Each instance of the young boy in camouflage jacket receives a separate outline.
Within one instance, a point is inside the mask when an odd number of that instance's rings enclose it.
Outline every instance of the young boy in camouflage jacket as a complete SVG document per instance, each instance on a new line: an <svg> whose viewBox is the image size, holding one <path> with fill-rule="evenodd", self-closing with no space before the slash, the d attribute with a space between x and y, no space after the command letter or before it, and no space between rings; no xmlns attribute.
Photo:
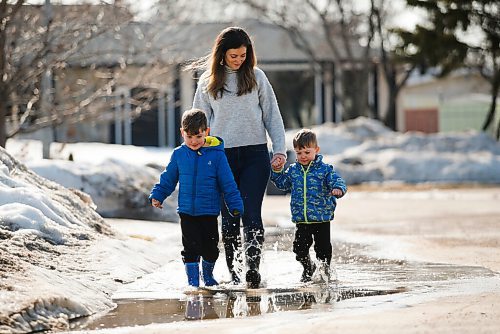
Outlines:
<svg viewBox="0 0 500 334"><path fill-rule="evenodd" d="M293 250L296 255L296 259L301 263L304 268L300 282L310 282L317 266L311 261L309 250L314 240L314 249L320 265L320 273L324 278L329 279L329 268L332 256L332 247L330 239L330 223L334 218L334 213L336 206L336 199L344 196L347 190L346 183L335 170L333 166L322 161L322 156L317 141L315 133L308 129L302 129L294 136L293 145L297 158L297 162L290 165L287 169L277 170L272 170L271 181L281 190L291 192L291 208L292 220L296 225L295 236L293 244Z"/></svg>

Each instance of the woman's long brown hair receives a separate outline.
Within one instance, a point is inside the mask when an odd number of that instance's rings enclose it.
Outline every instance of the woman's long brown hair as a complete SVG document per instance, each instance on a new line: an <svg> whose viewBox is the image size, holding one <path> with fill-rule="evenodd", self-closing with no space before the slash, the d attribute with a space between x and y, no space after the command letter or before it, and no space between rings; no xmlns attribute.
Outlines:
<svg viewBox="0 0 500 334"><path fill-rule="evenodd" d="M236 49L242 47L246 47L246 58L237 72L238 88L237 96L240 96L251 92L257 85L254 70L257 60L251 40L247 33L240 27L228 27L219 33L215 41L210 58L211 62L210 67L211 71L207 88L209 94L215 99L222 97L225 89L226 70L224 62L226 51L230 49Z"/></svg>

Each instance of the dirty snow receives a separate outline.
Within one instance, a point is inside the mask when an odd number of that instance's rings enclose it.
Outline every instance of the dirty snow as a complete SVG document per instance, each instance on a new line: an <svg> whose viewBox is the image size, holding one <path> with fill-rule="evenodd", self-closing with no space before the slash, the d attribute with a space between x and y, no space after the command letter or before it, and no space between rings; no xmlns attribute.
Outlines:
<svg viewBox="0 0 500 334"><path fill-rule="evenodd" d="M0 333L23 333L51 328L67 328L68 320L106 310L113 306L110 295L121 283L131 281L160 265L162 254L161 249L144 240L132 240L114 231L93 209L94 205L86 194L69 190L32 172L0 148L0 263L2 269L0 275Z"/></svg>

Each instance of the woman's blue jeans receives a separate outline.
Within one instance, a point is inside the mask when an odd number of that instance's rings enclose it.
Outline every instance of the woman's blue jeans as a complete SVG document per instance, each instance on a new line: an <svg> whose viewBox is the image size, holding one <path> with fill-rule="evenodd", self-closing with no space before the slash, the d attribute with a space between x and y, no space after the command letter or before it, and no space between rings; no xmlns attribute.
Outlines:
<svg viewBox="0 0 500 334"><path fill-rule="evenodd" d="M235 257L241 246L241 237L240 226L243 225L244 244L244 248L248 269L259 270L262 245L264 241L264 230L261 212L263 199L270 174L270 156L267 148L267 144L259 144L225 149L226 155L243 200L244 208L244 213L241 219L232 217L229 213L226 205L222 202L222 236L228 268L232 275L233 281L238 281L238 278L233 269Z"/></svg>

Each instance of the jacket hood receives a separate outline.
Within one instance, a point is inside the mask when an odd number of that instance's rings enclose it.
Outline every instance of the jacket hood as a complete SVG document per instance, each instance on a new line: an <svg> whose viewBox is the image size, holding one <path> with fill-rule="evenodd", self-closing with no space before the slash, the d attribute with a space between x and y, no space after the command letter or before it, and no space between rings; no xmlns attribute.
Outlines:
<svg viewBox="0 0 500 334"><path fill-rule="evenodd" d="M211 149L218 150L224 150L224 142L222 138L215 136L206 136L205 139L205 144L206 146L201 147L199 150L208 150L206 149L213 150ZM184 142L180 145L186 149L187 149L191 150Z"/></svg>
<svg viewBox="0 0 500 334"><path fill-rule="evenodd" d="M221 137L213 136L206 136L205 139L206 145L209 145L207 146L203 146L202 149L207 149L224 150L224 142L222 138Z"/></svg>
<svg viewBox="0 0 500 334"><path fill-rule="evenodd" d="M224 142L222 138L221 137L213 136L206 136L205 139L206 145L209 145L203 147L208 148L224 149Z"/></svg>

